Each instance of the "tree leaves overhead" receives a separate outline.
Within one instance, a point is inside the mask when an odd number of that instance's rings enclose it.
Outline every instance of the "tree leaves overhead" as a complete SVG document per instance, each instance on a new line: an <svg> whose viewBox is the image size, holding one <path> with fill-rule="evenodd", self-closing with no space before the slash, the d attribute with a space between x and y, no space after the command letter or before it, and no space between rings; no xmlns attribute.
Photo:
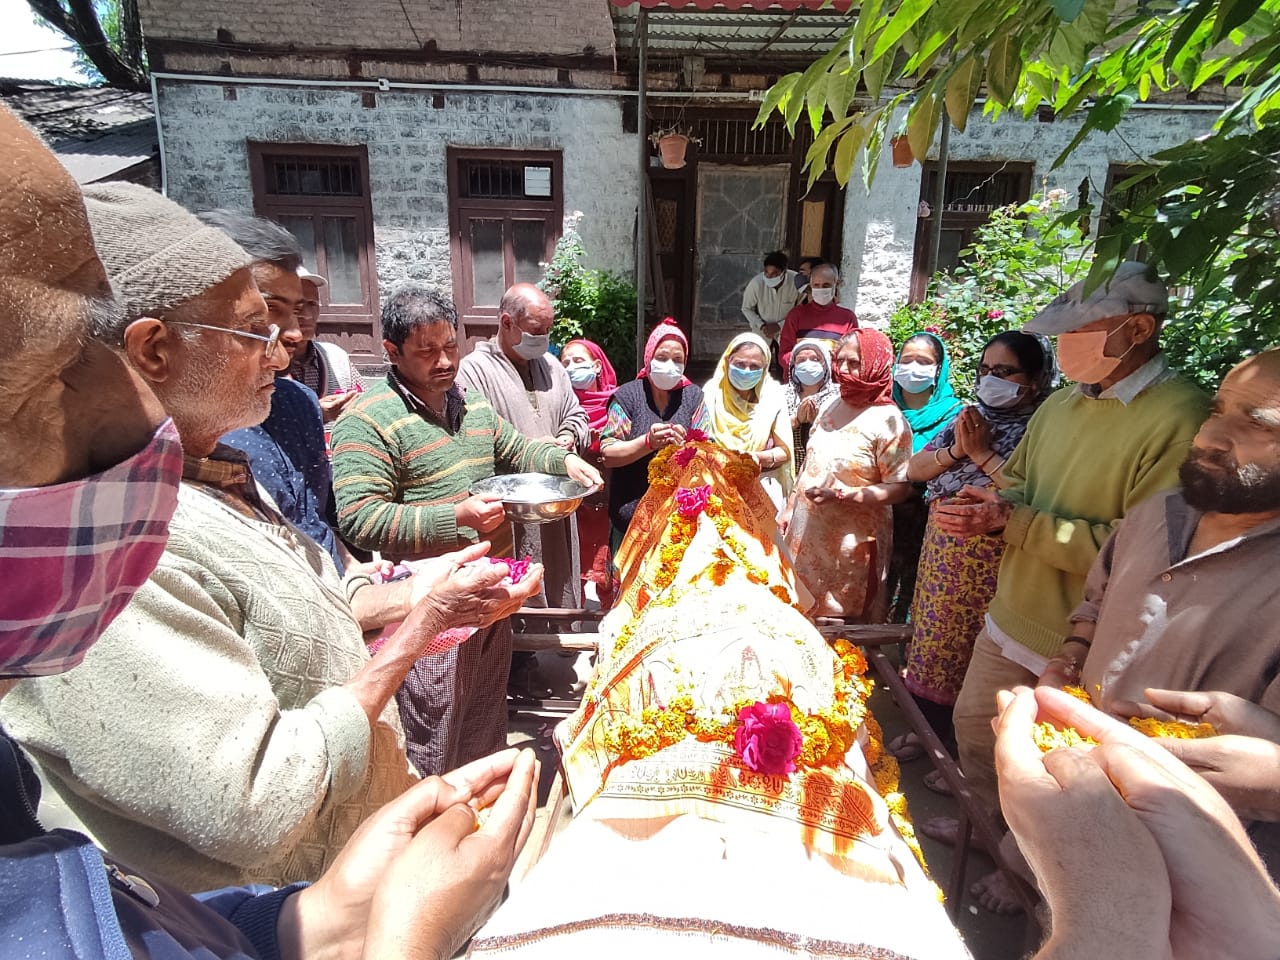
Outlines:
<svg viewBox="0 0 1280 960"><path fill-rule="evenodd" d="M1151 172L1133 185L1130 208L1108 218L1099 233L1090 283L1099 283L1136 242L1146 242L1150 259L1180 281L1222 289L1224 283L1248 299L1255 318L1274 317L1280 334L1280 285L1275 267L1280 255L1280 0L946 0L868 0L849 12L850 25L830 51L803 73L784 77L769 91L758 120L779 110L792 128L806 106L817 138L808 158L810 183L833 162L838 181L846 183L861 156L864 181L872 182L885 138L905 132L916 158L924 158L943 121L962 131L984 92L983 111L992 120L1009 110L1028 118L1045 107L1081 125L1057 163L1061 165L1092 131L1114 131L1134 105L1164 95L1226 86L1234 100L1220 112L1209 135L1147 159Z"/></svg>

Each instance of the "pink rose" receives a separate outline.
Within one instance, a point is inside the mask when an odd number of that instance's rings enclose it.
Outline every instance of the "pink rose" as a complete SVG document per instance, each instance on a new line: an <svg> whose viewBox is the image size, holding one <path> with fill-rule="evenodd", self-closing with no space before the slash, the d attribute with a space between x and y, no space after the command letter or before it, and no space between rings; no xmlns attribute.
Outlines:
<svg viewBox="0 0 1280 960"><path fill-rule="evenodd" d="M936 335L941 333L940 327L934 324L929 324L931 325L927 325L923 328L924 332Z"/></svg>
<svg viewBox="0 0 1280 960"><path fill-rule="evenodd" d="M693 428L686 431L684 443L699 442L704 442L708 441L709 437L703 430L697 428Z"/></svg>
<svg viewBox="0 0 1280 960"><path fill-rule="evenodd" d="M734 737L735 749L747 768L757 773L768 775L784 775L796 771L795 759L801 754L803 743L801 732L791 718L790 709L786 703L773 704L758 702L740 711Z"/></svg>
<svg viewBox="0 0 1280 960"><path fill-rule="evenodd" d="M683 468L687 466L697 455L697 449L691 446L683 446L672 457L678 467Z"/></svg>
<svg viewBox="0 0 1280 960"><path fill-rule="evenodd" d="M692 488L681 487L676 490L675 496L678 514L685 519L693 519L704 511L709 502L711 488L709 484L700 487Z"/></svg>
<svg viewBox="0 0 1280 960"><path fill-rule="evenodd" d="M509 566L509 573L506 579L512 584L518 584L527 575L531 562L531 556L527 556L522 559L487 557L488 561L492 564L504 563Z"/></svg>
<svg viewBox="0 0 1280 960"><path fill-rule="evenodd" d="M987 314L988 319L996 320L997 319L1001 319L1004 315L1002 310L996 309L990 309Z"/></svg>

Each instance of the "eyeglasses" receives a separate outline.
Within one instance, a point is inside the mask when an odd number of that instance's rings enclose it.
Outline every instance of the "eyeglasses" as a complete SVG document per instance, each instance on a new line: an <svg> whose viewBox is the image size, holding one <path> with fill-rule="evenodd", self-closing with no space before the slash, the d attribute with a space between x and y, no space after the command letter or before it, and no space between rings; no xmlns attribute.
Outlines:
<svg viewBox="0 0 1280 960"><path fill-rule="evenodd" d="M991 375L1001 379L1008 379L1012 376L1026 372L1020 368L1001 364L993 366L988 366L984 364L978 367L978 373L979 377Z"/></svg>
<svg viewBox="0 0 1280 960"><path fill-rule="evenodd" d="M268 326L266 335L255 333L250 331L191 322L166 320L168 323L227 333L241 337L259 341L265 344L264 355L266 359L271 359L277 347L281 333L280 327L274 323Z"/></svg>

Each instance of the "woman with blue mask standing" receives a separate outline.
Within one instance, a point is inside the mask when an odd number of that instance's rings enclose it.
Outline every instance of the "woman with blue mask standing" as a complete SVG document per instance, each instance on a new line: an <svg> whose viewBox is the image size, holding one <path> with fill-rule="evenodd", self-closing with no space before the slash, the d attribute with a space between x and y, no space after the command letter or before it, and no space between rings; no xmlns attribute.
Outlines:
<svg viewBox="0 0 1280 960"><path fill-rule="evenodd" d="M962 409L962 403L954 394L950 380L950 362L943 340L931 332L921 331L908 338L899 350L893 373L893 398L913 430L913 453L920 451ZM917 483L915 495L894 507L894 552L890 566L889 587L891 602L890 621L902 623L908 620L915 586L916 570L927 517L922 486Z"/></svg>
<svg viewBox="0 0 1280 960"><path fill-rule="evenodd" d="M780 509L791 489L794 477L792 458L792 432L782 385L768 375L770 355L769 344L755 333L742 333L729 343L704 391L712 438L722 446L750 455L760 467L762 484Z"/></svg>
<svg viewBox="0 0 1280 960"><path fill-rule="evenodd" d="M792 351L789 378L784 390L793 433L793 460L795 473L798 477L803 464L810 431L820 409L831 398L838 395L838 389L831 376L830 341L807 338L796 343Z"/></svg>
<svg viewBox="0 0 1280 960"><path fill-rule="evenodd" d="M933 505L958 494L964 485L1001 486L1001 465L1020 440L1032 415L1052 390L1057 371L1047 339L1010 330L994 337L984 346L976 372L977 405L966 407L911 459L907 473L914 482L927 482L927 498L931 508L919 562L919 572L912 605L913 633L904 681L928 720L946 744L953 740L952 710L988 605L995 592L997 572L1005 544L999 535L981 535L960 539L945 533L933 523ZM913 734L891 741L890 750L901 759L910 759L923 753ZM937 789L937 780L925 784Z"/></svg>

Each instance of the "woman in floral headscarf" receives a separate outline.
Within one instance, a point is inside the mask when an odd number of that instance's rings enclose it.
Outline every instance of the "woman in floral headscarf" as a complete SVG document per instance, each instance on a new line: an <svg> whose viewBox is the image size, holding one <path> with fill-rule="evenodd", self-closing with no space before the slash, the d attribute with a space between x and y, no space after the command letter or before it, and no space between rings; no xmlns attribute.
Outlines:
<svg viewBox="0 0 1280 960"><path fill-rule="evenodd" d="M858 328L840 340L832 364L841 399L826 404L813 424L803 469L780 521L796 573L817 601L814 615L843 616L865 623L883 622L887 612L886 579L892 544L892 505L910 495L907 467L911 454L911 429L892 398L893 349L885 335L871 328Z"/></svg>
<svg viewBox="0 0 1280 960"><path fill-rule="evenodd" d="M750 455L761 468L761 483L780 509L793 486L792 433L782 386L769 375L770 345L757 334L748 332L739 335L730 341L704 391L712 439L726 448Z"/></svg>
<svg viewBox="0 0 1280 960"><path fill-rule="evenodd" d="M613 547L618 545L630 522L636 506L648 487L648 465L656 451L668 445L682 443L688 430L697 429L707 432L709 424L701 389L683 375L688 354L688 339L669 316L650 333L643 355L643 365L636 379L618 388L609 403L600 442L604 463L613 470L609 500L609 514L613 529Z"/></svg>
<svg viewBox="0 0 1280 960"><path fill-rule="evenodd" d="M606 610L612 601L613 583L610 556L610 525L607 507L611 476L600 450L602 432L607 421L608 405L617 387L616 373L602 348L591 340L577 339L564 344L559 358L568 373L575 393L589 420L590 446L578 452L602 473L606 485L584 501L576 512L582 579L595 585L596 598Z"/></svg>

